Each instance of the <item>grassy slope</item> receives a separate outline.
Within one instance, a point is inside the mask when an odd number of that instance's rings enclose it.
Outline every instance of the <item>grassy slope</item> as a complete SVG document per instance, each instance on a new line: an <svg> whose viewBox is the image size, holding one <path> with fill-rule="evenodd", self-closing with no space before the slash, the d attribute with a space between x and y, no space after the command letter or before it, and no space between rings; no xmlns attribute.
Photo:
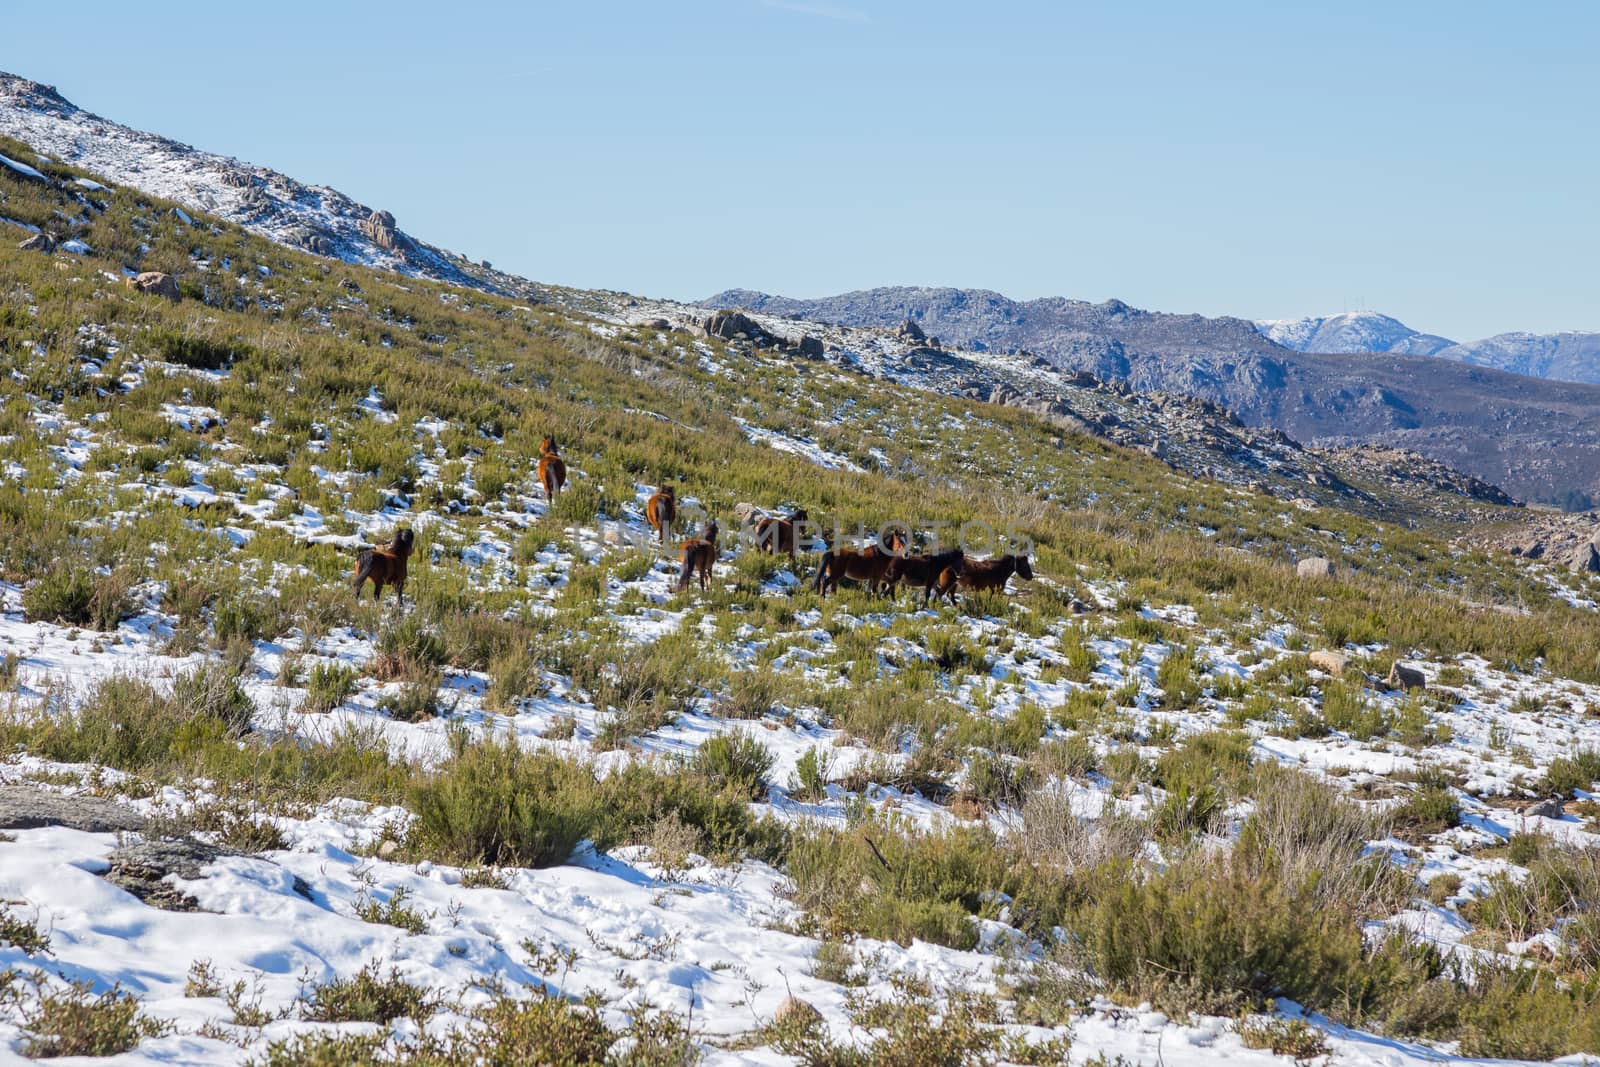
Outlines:
<svg viewBox="0 0 1600 1067"><path fill-rule="evenodd" d="M845 783L857 796L884 779L983 809L1016 806L1040 774L1092 775L1113 791L1149 791L1171 848L1205 830L1229 801L1266 789L1245 777L1235 729L1294 740L1337 732L1435 760L1462 756L1434 724L1461 709L1388 699L1308 678L1304 660L1266 642L1363 646L1508 670L1541 663L1561 679L1600 681L1600 619L1551 595L1546 584L1449 545L1440 531L1414 531L1189 480L1149 458L1060 433L1024 412L895 389L827 368L742 352L317 260L199 218L194 226L137 192L70 193L0 174L0 215L83 238L95 252L75 258L0 249L0 389L0 568L43 612L72 599L75 574L94 606L143 606L172 621L168 652L249 661L254 639L314 640L347 629L374 634L371 676L433 693L445 668L483 679L486 710L511 712L536 691L576 694L595 709L594 747L618 748L667 726L687 701L754 718L813 717L878 750L887 762ZM637 586L654 571L647 555L597 551L595 517L636 518L640 488L669 480L731 526L734 503L797 504L846 527L895 519L1016 525L1037 545L1038 587L1026 598L976 600L942 616L893 614L856 593L824 606L809 593L774 594L775 563L739 556L709 597L656 601ZM962 941L987 889L1002 888L1046 918L1124 938L1095 901L1132 893L1130 908L1156 912L1217 881L1249 899L1262 896L1262 870L1187 868L1169 884L1099 893L1041 871L1035 884L984 833L890 844L896 871L925 870L924 883L891 887L907 905L863 913L816 862L818 839L774 840L698 793L740 784L736 753L722 753L668 807L722 849L786 859L822 932ZM534 854L474 855L479 838L448 818L460 783L348 747L320 757L275 740L246 745L203 731L136 751L22 712L0 727L0 739L58 760L113 762L157 780L201 773L303 797L403 798L440 818L410 846L454 859L533 862ZM400 624L349 602L347 552L304 534L375 537L397 519L420 526L413 616ZM665 608L729 646L739 633L759 636L753 670L679 637L640 650L626 639ZM625 811L573 784L574 830L625 840L663 811ZM748 440L736 419L811 440L869 470L833 472ZM561 438L573 482L552 515L533 489L533 453L544 432ZM177 305L126 291L114 277L123 268L177 273L187 297ZM1167 759L1199 725L1228 728L1219 750L1194 749L1196 765L1242 768L1226 782ZM99 695L176 730L191 716L154 691ZM1013 684L984 682L1002 663L1071 695L1042 711ZM1210 988L1172 1000L1218 1010L1263 992L1216 975ZM477 749L461 780L518 787L518 774ZM1339 580L1298 582L1291 561L1311 553L1335 558ZM1343 926L1317 951L1362 967ZM1112 604L1083 622L1069 608L1072 593ZM1120 979L1130 996L1163 991L1147 973ZM171 416L214 410L221 424L184 429ZM1529 757L1527 786L1551 770L1547 751ZM877 876L867 858L840 865L854 879ZM1234 681L1222 661L1270 667ZM1305 962L1288 949L1271 964L1289 975ZM799 654L817 628L831 639L819 654ZM1336 980L1299 994L1321 1004ZM1434 1032L1459 1036L1465 1011Z"/></svg>

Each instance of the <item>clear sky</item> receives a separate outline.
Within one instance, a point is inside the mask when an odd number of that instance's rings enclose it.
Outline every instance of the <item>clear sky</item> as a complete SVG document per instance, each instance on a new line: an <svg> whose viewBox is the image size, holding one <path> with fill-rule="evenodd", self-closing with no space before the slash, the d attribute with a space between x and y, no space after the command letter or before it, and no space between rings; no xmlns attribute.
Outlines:
<svg viewBox="0 0 1600 1067"><path fill-rule="evenodd" d="M975 3L788 0L574 3L180 3L14 4L5 11L0 67L48 83L100 115L340 189L394 215L407 232L539 280L692 299L735 285L806 297L889 283L986 287L1017 297L1115 298L1165 311L1281 317L1370 307L1460 340L1508 330L1600 329L1600 64L1600 5L1586 3L1270 2Z"/></svg>

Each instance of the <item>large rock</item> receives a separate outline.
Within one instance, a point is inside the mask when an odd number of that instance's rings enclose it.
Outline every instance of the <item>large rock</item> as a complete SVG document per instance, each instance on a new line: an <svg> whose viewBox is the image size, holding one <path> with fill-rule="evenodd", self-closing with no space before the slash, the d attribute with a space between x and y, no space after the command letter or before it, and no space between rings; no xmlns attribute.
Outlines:
<svg viewBox="0 0 1600 1067"><path fill-rule="evenodd" d="M1567 561L1568 568L1576 573L1600 573L1600 548L1593 540L1580 545L1573 550Z"/></svg>
<svg viewBox="0 0 1600 1067"><path fill-rule="evenodd" d="M1321 557L1314 557L1300 560L1297 565L1297 575L1303 579L1325 578L1334 576L1334 566L1331 560Z"/></svg>
<svg viewBox="0 0 1600 1067"><path fill-rule="evenodd" d="M21 242L18 247L23 250L43 252L47 254L55 252L57 246L56 241L49 235L45 233L38 233Z"/></svg>
<svg viewBox="0 0 1600 1067"><path fill-rule="evenodd" d="M136 831L145 826L145 819L135 811L107 799L85 795L66 795L27 785L0 785L0 829L30 829L51 826L61 826L80 831L98 833Z"/></svg>
<svg viewBox="0 0 1600 1067"><path fill-rule="evenodd" d="M1419 669L1405 665L1397 660L1393 664L1386 681L1388 688L1408 691L1425 689L1427 684L1426 675Z"/></svg>
<svg viewBox="0 0 1600 1067"><path fill-rule="evenodd" d="M818 338L812 335L802 335L798 343L798 353L806 359L821 360L825 358L825 347L823 342Z"/></svg>
<svg viewBox="0 0 1600 1067"><path fill-rule="evenodd" d="M915 321L908 318L899 326L897 332L904 338L920 343L926 340L926 334L920 325Z"/></svg>
<svg viewBox="0 0 1600 1067"><path fill-rule="evenodd" d="M394 216L387 211L375 210L361 225L362 231L375 245L388 251L404 254L410 250L411 246L409 239L398 230Z"/></svg>
<svg viewBox="0 0 1600 1067"><path fill-rule="evenodd" d="M175 911L194 911L199 909L196 899L166 880L170 876L192 881L205 877L205 868L227 853L223 849L189 838L143 841L118 847L108 858L109 867L104 876L106 880L126 890L150 906Z"/></svg>
<svg viewBox="0 0 1600 1067"><path fill-rule="evenodd" d="M1350 658L1346 653L1330 650L1319 650L1311 653L1309 659L1311 665L1334 677L1340 677L1349 665Z"/></svg>
<svg viewBox="0 0 1600 1067"><path fill-rule="evenodd" d="M1563 799L1559 797L1552 797L1524 806L1519 810L1519 814L1524 817L1538 817L1554 819L1562 819L1565 814Z"/></svg>
<svg viewBox="0 0 1600 1067"><path fill-rule="evenodd" d="M755 343L762 345L770 343L770 337L762 327L747 315L736 310L724 309L713 313L705 322L704 327L708 335L726 340L732 340L742 335Z"/></svg>
<svg viewBox="0 0 1600 1067"><path fill-rule="evenodd" d="M128 287L139 292L161 296L175 302L182 298L176 279L172 275L162 272L150 271L140 273L125 280Z"/></svg>

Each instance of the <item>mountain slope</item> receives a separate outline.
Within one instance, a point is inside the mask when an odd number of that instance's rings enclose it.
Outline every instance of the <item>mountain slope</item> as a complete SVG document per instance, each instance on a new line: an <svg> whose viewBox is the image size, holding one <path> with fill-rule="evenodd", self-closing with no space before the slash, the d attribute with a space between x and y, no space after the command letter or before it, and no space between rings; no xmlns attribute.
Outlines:
<svg viewBox="0 0 1600 1067"><path fill-rule="evenodd" d="M1407 448L1493 483L1522 499L1566 504L1600 498L1600 387L1542 380L1428 356L1301 353L1272 342L1247 320L1147 312L1114 300L1099 304L1056 298L1019 302L985 290L896 287L854 292L817 300L796 300L745 290L729 290L702 302L704 306L740 306L776 314L863 325L890 326L911 320L927 333L958 344L1005 351L1025 348L1060 366L1126 382L1140 392L1176 392L1204 398L1233 409L1247 424L1272 426L1307 444L1379 443Z"/></svg>
<svg viewBox="0 0 1600 1067"><path fill-rule="evenodd" d="M532 284L435 247L399 230L391 213L368 207L327 186L308 185L272 170L196 149L164 137L137 131L78 108L53 88L0 71L0 135L13 137L52 157L89 169L113 181L176 201L192 211L205 211L241 225L282 244L349 262L530 299L538 295Z"/></svg>
<svg viewBox="0 0 1600 1067"><path fill-rule="evenodd" d="M1258 320L1254 325L1273 342L1296 351L1328 353L1391 353L1415 355L1433 355L1455 343L1437 335L1419 333L1394 318L1376 312L1363 311L1287 320Z"/></svg>
<svg viewBox="0 0 1600 1067"><path fill-rule="evenodd" d="M1527 376L1586 383L1600 383L1600 332L1567 332L1548 334L1513 332L1498 335L1477 341L1452 345L1435 353L1441 358L1498 369Z"/></svg>

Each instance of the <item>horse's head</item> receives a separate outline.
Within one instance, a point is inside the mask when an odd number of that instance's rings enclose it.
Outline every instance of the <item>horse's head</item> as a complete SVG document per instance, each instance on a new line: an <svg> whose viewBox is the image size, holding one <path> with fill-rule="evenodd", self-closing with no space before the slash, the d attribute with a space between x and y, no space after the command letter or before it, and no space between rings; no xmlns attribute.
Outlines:
<svg viewBox="0 0 1600 1067"><path fill-rule="evenodd" d="M709 519L706 524L703 530L702 536L705 541L714 545L716 543L719 531L718 525L714 519Z"/></svg>
<svg viewBox="0 0 1600 1067"><path fill-rule="evenodd" d="M670 485L661 485L658 491L660 494L670 499L675 499L675 488Z"/></svg>
<svg viewBox="0 0 1600 1067"><path fill-rule="evenodd" d="M882 548L891 555L902 556L906 553L908 546L906 534L902 529L895 527L885 532L880 534L879 542Z"/></svg>
<svg viewBox="0 0 1600 1067"><path fill-rule="evenodd" d="M541 441L540 450L541 454L555 454L557 450L557 443L553 435L546 434Z"/></svg>
<svg viewBox="0 0 1600 1067"><path fill-rule="evenodd" d="M407 555L411 552L414 541L414 531L409 528L401 528L396 531L392 543L392 549L401 555Z"/></svg>
<svg viewBox="0 0 1600 1067"><path fill-rule="evenodd" d="M1015 563L1015 573L1023 579L1032 580L1034 576L1029 559L1028 554L1019 554L1014 557Z"/></svg>
<svg viewBox="0 0 1600 1067"><path fill-rule="evenodd" d="M807 511L803 508L798 508L791 513L788 520L793 523L810 521Z"/></svg>

